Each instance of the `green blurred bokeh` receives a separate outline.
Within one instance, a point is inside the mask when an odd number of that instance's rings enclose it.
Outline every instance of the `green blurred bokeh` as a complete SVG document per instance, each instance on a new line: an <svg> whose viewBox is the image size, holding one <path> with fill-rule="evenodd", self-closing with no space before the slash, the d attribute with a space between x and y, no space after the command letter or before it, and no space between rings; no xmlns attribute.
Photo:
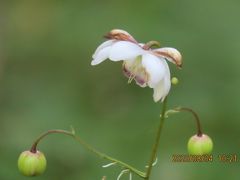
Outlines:
<svg viewBox="0 0 240 180"><path fill-rule="evenodd" d="M187 154L186 145L189 137L195 134L195 125L191 115L185 113L174 115L167 119L161 139L159 154L159 162L153 172L152 179L187 180L198 179L224 179L238 180L240 176L239 171L240 163L227 163L219 162L218 155L225 154L237 154L240 160L239 122L240 62L239 54L240 48L240 10L240 1L234 0L225 1L213 0L194 1L186 0L119 1L101 0L76 1L52 0L35 0L7 1L1 0L0 5L0 78L0 180L15 180L28 179L19 174L16 164L19 153L29 148L34 139L41 133L49 129L57 128L68 129L72 125L81 137L100 150L142 169L148 161L153 140L159 119L160 103L154 103L152 99L152 89L147 88L143 89L133 84L127 85L127 79L121 74L121 63L115 63L108 61L94 67L90 67L91 57L97 46L105 40L101 37L112 28L120 28L126 30L142 43L151 40L159 40L162 46L176 47L183 55L184 65L183 70L177 70L174 65L170 65L172 74L180 79L180 85L172 87L169 99L169 107L182 106L191 107L199 113L205 132L212 137L214 144L214 163L172 163L172 154ZM45 139L38 147L47 155L48 165L46 173L34 179L53 180L88 180L99 179L106 174L108 180L116 179L120 170L117 166L104 169L100 166L108 163L91 154L71 139L62 135L52 135ZM121 179L129 179L126 175ZM134 175L134 179L140 179Z"/></svg>

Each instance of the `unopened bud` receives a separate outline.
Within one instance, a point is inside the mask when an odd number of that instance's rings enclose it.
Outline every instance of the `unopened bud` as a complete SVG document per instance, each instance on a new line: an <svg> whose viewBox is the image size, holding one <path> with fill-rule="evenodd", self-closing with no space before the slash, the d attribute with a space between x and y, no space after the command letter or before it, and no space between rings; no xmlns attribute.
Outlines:
<svg viewBox="0 0 240 180"><path fill-rule="evenodd" d="M38 151L35 153L34 153L30 151L25 151L21 153L18 159L18 168L21 173L26 176L35 176L40 175L45 171L47 163L46 159L43 153L39 151Z"/></svg>
<svg viewBox="0 0 240 180"><path fill-rule="evenodd" d="M171 83L174 85L177 85L179 82L178 78L174 77L171 79Z"/></svg>
<svg viewBox="0 0 240 180"><path fill-rule="evenodd" d="M193 136L189 139L188 144L188 151L190 155L204 155L211 154L213 147L213 143L210 137L204 134L200 135L202 136L196 135Z"/></svg>

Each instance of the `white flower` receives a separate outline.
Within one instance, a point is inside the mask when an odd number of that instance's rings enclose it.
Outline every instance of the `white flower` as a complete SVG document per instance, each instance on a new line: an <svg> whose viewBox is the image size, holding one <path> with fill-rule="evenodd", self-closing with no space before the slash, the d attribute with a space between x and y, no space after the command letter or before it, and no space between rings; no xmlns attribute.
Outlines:
<svg viewBox="0 0 240 180"><path fill-rule="evenodd" d="M116 29L109 32L105 37L109 39L103 43L98 47L93 55L93 59L90 65L96 65L102 62L107 59L114 61L119 61L123 60L123 73L128 77L130 82L134 79L137 84L142 87L148 86L154 90L153 97L155 102L162 100L162 102L169 92L171 85L170 72L166 59L175 64L180 68L182 64L182 58L180 53L176 49L172 48L167 48L151 49L151 45L156 45L156 41L151 41L146 44L140 44L128 33L125 31Z"/></svg>

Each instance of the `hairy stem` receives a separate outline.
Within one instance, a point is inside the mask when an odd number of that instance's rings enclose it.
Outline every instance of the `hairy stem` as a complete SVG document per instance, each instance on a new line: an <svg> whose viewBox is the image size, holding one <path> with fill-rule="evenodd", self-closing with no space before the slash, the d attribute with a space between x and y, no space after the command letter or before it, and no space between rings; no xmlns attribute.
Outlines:
<svg viewBox="0 0 240 180"><path fill-rule="evenodd" d="M140 171L137 169L133 167L128 164L117 159L111 157L105 154L100 152L84 141L78 136L73 132L68 131L59 129L52 129L54 130L49 130L38 137L34 143L33 144L30 151L33 153L36 153L37 151L37 146L40 141L45 137L48 135L53 134L63 134L69 136L73 138L82 145L88 150L101 158L106 159L112 162L114 162L120 166L131 171L132 172L136 174L142 178L145 178L146 176L146 174L144 172Z"/></svg>
<svg viewBox="0 0 240 180"><path fill-rule="evenodd" d="M152 170L152 165L154 162L157 156L157 152L160 140L160 138L164 122L165 118L165 114L167 101L167 97L166 97L163 103L162 110L160 118L160 121L157 132L154 145L153 146L153 147L150 158L148 165L148 167L145 179L148 180L149 180Z"/></svg>

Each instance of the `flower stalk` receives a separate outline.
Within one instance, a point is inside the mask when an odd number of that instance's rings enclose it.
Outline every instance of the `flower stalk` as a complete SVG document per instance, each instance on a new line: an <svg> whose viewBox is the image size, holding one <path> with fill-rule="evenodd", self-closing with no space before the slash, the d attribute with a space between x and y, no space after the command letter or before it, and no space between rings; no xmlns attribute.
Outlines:
<svg viewBox="0 0 240 180"><path fill-rule="evenodd" d="M158 128L155 140L155 143L154 143L151 155L150 160L148 164L148 167L145 179L148 180L149 180L152 170L153 165L152 165L154 162L157 156L157 151L159 146L160 138L162 130L164 124L165 116L164 116L166 111L167 101L167 97L166 97L163 102L162 110L160 118L160 122Z"/></svg>
<svg viewBox="0 0 240 180"><path fill-rule="evenodd" d="M105 154L100 152L84 141L78 136L77 135L76 136L74 131L69 131L58 129L52 129L54 130L49 130L39 136L33 144L30 151L33 153L36 153L37 151L37 146L42 139L47 136L51 134L63 134L69 136L73 138L82 145L88 150L94 154L101 158L106 159L110 161L115 163L125 169L127 169L133 173L134 173L142 178L145 178L146 176L147 175L143 172L124 162L109 156Z"/></svg>
<svg viewBox="0 0 240 180"><path fill-rule="evenodd" d="M202 130L202 129L201 125L200 120L196 112L190 108L183 107L179 107L179 108L174 109L178 111L183 111L190 112L194 117L196 121L197 129L197 136L200 137L203 135Z"/></svg>
<svg viewBox="0 0 240 180"><path fill-rule="evenodd" d="M155 140L151 154L149 162L147 166L147 170L146 173L141 171L126 163L103 153L97 150L90 145L84 141L78 136L76 135L74 131L69 131L58 129L49 130L40 135L35 141L32 146L30 151L33 153L37 153L37 147L40 141L47 136L51 134L63 134L71 137L81 144L82 145L88 150L94 154L101 158L106 159L120 166L126 170L128 170L133 173L144 179L149 180L152 170L153 164L157 156L157 151L159 146L160 138L165 118L164 113L165 115L167 102L167 97L163 100L163 104L160 119L160 123L158 127L156 136Z"/></svg>

